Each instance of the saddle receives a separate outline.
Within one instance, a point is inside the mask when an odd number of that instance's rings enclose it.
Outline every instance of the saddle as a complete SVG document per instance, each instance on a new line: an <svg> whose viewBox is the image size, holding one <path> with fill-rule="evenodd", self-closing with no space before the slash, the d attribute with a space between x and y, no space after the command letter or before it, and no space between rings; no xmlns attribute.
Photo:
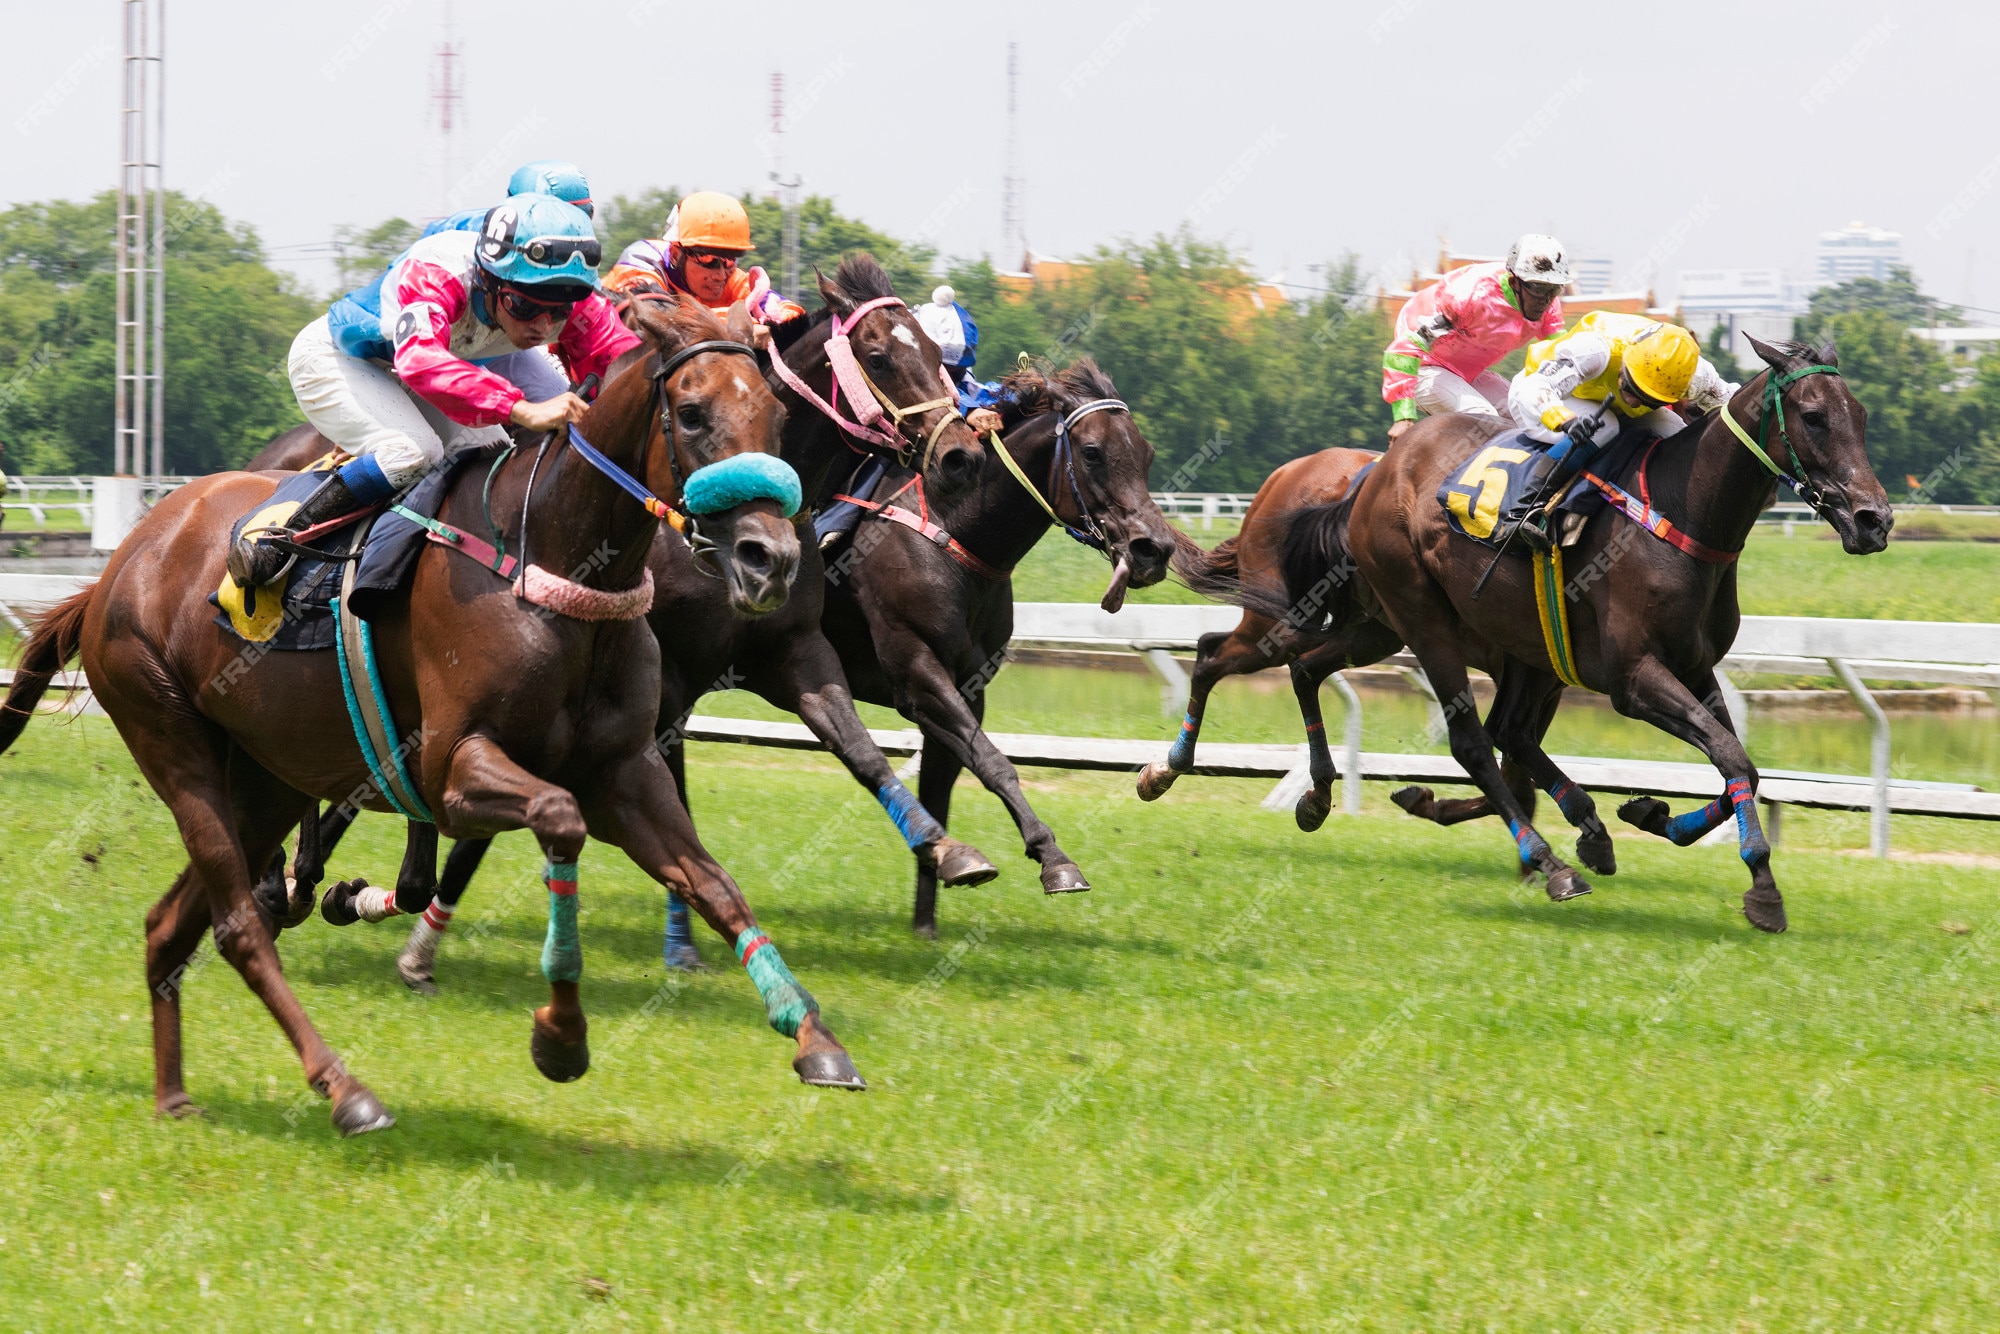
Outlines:
<svg viewBox="0 0 2000 1334"><path fill-rule="evenodd" d="M1444 480L1436 495L1452 530L1490 548L1497 546L1493 535L1499 518L1526 489L1536 459L1548 446L1530 437L1526 430L1514 429L1496 435ZM1603 508L1606 499L1587 477L1579 474L1571 483L1556 507L1561 546L1573 545L1581 535L1583 522ZM1613 442L1598 455L1587 471L1607 479L1621 477L1649 436L1628 436Z"/></svg>

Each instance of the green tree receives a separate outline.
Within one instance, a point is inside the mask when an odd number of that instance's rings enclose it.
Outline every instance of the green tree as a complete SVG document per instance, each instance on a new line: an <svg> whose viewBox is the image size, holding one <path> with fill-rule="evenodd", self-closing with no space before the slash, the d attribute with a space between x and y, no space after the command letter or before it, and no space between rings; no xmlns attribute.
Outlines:
<svg viewBox="0 0 2000 1334"><path fill-rule="evenodd" d="M1934 323L1955 323L1963 316L1959 308L1938 301L1922 293L1909 269L1899 267L1891 270L1891 277L1886 281L1863 277L1819 290L1810 299L1809 313L1804 322L1809 327L1832 316L1865 312L1881 312L1900 322L1905 328Z"/></svg>
<svg viewBox="0 0 2000 1334"><path fill-rule="evenodd" d="M368 229L348 226L335 227L334 238L338 254L336 266L341 292L347 292L370 282L400 254L418 239L421 233L421 226L401 218L391 218Z"/></svg>
<svg viewBox="0 0 2000 1334"><path fill-rule="evenodd" d="M1731 346L1731 335L1727 323L1718 323L1711 331L1704 345L1704 356L1724 380L1740 384L1745 377L1745 373Z"/></svg>

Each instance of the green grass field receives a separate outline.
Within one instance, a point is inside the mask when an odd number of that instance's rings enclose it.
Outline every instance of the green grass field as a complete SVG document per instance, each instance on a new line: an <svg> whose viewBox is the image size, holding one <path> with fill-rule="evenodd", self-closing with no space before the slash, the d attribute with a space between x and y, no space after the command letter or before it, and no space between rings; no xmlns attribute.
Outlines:
<svg viewBox="0 0 2000 1334"><path fill-rule="evenodd" d="M1423 827L1389 810L1383 791L1312 837L1255 805L1264 784L1188 779L1158 805L1137 803L1124 776L1029 773L1032 796L1097 886L1090 895L1044 900L996 802L961 783L956 828L1004 866L995 885L948 893L936 943L908 933L909 860L873 803L821 757L694 747L692 803L705 832L874 1086L863 1096L804 1090L726 947L703 933L710 973L662 986L659 892L604 847L583 857L584 990L598 1066L575 1086L545 1084L526 1058L527 1008L541 1001L539 860L525 836L501 839L443 947L438 998L410 996L390 971L401 924L336 931L315 920L282 941L289 976L315 1020L401 1119L390 1132L340 1142L274 1025L225 965L198 965L188 989L188 1081L206 1119L153 1121L140 918L183 861L167 814L143 789L109 724L39 719L0 764L0 939L9 1021L0 1032L0 1324L19 1329L1383 1330L1989 1330L1999 1325L2000 987L1992 956L2000 835L1985 827L1899 820L1896 843L1935 859L1881 864L1850 855L1865 839L1861 816L1792 814L1777 864L1794 930L1778 939L1752 933L1736 909L1745 878L1731 851L1620 838L1621 874L1560 908L1515 880L1497 827ZM392 873L401 831L371 816L337 857L334 870Z"/></svg>

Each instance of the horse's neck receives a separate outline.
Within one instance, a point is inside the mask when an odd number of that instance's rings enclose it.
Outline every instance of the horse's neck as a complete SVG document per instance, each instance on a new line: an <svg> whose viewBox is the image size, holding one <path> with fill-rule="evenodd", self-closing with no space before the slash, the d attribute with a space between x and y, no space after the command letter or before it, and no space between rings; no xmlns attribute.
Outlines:
<svg viewBox="0 0 2000 1334"><path fill-rule="evenodd" d="M1775 498L1776 479L1737 438L1720 416L1731 410L1754 438L1758 432L1764 375L1753 377L1703 428L1690 449L1663 452L1649 472L1648 480L1654 506L1697 541L1724 551L1741 551L1757 520Z"/></svg>
<svg viewBox="0 0 2000 1334"><path fill-rule="evenodd" d="M971 551L996 569L1011 572L1051 528L1050 516L1004 464L996 451L988 448L979 487L967 495L934 506L941 523ZM1052 476L1056 416L1045 412L1021 423L1002 438L1027 479L1039 488Z"/></svg>
<svg viewBox="0 0 2000 1334"><path fill-rule="evenodd" d="M527 551L529 559L549 571L593 587L623 589L639 581L658 522L567 442L566 428L548 442L528 513ZM653 428L653 385L642 360L609 382L579 429L590 443L633 476L644 479L646 452ZM534 455L524 450L512 468L525 488Z"/></svg>

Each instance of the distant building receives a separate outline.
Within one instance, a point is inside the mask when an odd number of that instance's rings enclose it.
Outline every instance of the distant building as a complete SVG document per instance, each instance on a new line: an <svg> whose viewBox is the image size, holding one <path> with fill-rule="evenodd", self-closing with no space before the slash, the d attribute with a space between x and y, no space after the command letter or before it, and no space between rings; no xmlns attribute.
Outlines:
<svg viewBox="0 0 2000 1334"><path fill-rule="evenodd" d="M1561 297L1566 322L1572 324L1590 311L1601 310L1648 315L1656 319L1678 322L1678 313L1672 309L1656 306L1651 289L1636 289L1620 292L1607 290L1614 270L1611 260L1573 261L1573 280ZM1501 256L1464 254L1451 251L1447 245L1441 246L1435 271L1412 273L1405 288L1378 290L1377 304L1392 320L1416 293L1440 280L1444 274L1467 265L1500 260Z"/></svg>
<svg viewBox="0 0 2000 1334"><path fill-rule="evenodd" d="M1806 312L1805 298L1779 269L1767 268L1682 270L1678 280L1678 302L1686 328L1705 340L1718 325L1727 328L1730 350L1740 359L1757 359L1745 335L1752 335L1767 342L1791 338L1794 318Z"/></svg>
<svg viewBox="0 0 2000 1334"><path fill-rule="evenodd" d="M1909 330L1912 336L1931 342L1953 366L1959 388L1969 384L1976 378L1978 360L2000 347L2000 327L1916 327Z"/></svg>
<svg viewBox="0 0 2000 1334"><path fill-rule="evenodd" d="M1836 285L1857 278L1871 278L1885 282L1891 277L1891 270L1905 265L1901 234L1868 226L1856 220L1842 230L1819 233L1815 256L1815 284L1820 287Z"/></svg>
<svg viewBox="0 0 2000 1334"><path fill-rule="evenodd" d="M1573 258L1571 263L1572 279L1570 291L1580 295L1589 295L1612 292L1615 273L1614 262L1608 258L1594 257L1590 258Z"/></svg>

